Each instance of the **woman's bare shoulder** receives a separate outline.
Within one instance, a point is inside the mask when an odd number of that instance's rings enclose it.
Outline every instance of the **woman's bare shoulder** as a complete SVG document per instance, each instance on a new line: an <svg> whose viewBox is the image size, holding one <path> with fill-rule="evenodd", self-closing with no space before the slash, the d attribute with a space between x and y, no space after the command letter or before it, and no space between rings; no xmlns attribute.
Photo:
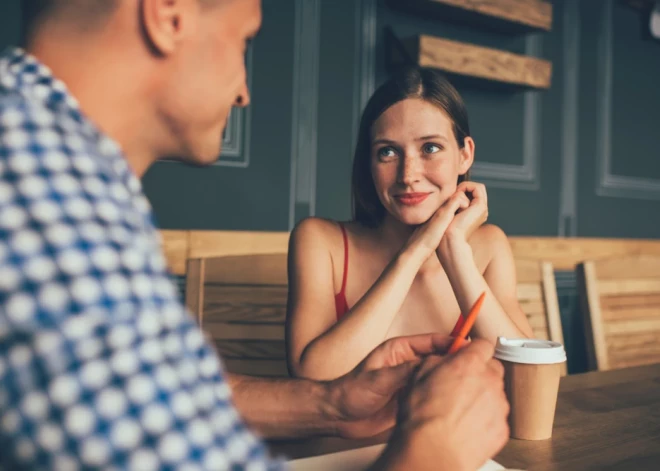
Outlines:
<svg viewBox="0 0 660 471"><path fill-rule="evenodd" d="M316 217L309 217L300 221L293 230L291 236L291 242L292 246L299 244L304 244L312 242L315 246L324 245L331 248L343 242L339 223L333 220Z"/></svg>
<svg viewBox="0 0 660 471"><path fill-rule="evenodd" d="M475 260L480 267L484 268L493 258L496 254L502 251L510 251L509 242L506 234L501 228L493 224L484 224L477 229L469 239L469 243L472 249Z"/></svg>

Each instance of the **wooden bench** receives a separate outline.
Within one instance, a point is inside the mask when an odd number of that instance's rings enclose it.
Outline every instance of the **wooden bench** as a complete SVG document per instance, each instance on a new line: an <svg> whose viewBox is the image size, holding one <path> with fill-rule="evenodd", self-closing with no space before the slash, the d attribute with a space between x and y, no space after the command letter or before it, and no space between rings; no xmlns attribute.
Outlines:
<svg viewBox="0 0 660 471"><path fill-rule="evenodd" d="M284 326L287 300L287 265L288 233L258 233L228 232L212 235L213 247L208 247L208 241L201 242L195 249L198 256L187 260L186 303L204 330L212 339L229 372L261 376L286 376L288 372L286 363ZM536 337L563 342L562 332L552 263L518 259L516 263L519 301L529 320Z"/></svg>

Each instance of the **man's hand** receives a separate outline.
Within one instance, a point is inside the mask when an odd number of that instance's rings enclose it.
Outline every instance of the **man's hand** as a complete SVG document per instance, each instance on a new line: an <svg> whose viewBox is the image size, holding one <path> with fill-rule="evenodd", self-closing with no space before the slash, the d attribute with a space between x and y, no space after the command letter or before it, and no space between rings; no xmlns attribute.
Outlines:
<svg viewBox="0 0 660 471"><path fill-rule="evenodd" d="M505 397L502 365L493 358L493 344L477 338L456 354L442 358L430 357L424 361L418 370L408 395L401 405L398 425L384 454L375 469L411 469L420 470L431 469L472 470L477 469L493 456L506 444L509 434L507 420L509 405Z"/></svg>
<svg viewBox="0 0 660 471"><path fill-rule="evenodd" d="M450 338L434 334L424 334L415 336L399 337L388 340L375 349L351 372L328 383L330 414L337 419L337 433L341 436L351 438L370 437L394 426L396 417L398 394L408 382L416 367L428 355L445 353L451 342Z"/></svg>

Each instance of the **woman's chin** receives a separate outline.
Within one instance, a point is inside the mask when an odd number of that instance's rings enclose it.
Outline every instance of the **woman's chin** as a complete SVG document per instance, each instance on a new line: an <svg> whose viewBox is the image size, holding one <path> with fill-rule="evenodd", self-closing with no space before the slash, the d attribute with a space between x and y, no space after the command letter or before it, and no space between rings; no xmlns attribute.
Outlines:
<svg viewBox="0 0 660 471"><path fill-rule="evenodd" d="M414 226L420 225L425 223L432 217L433 213L432 211L412 210L404 210L399 213L397 219L402 223L407 225Z"/></svg>

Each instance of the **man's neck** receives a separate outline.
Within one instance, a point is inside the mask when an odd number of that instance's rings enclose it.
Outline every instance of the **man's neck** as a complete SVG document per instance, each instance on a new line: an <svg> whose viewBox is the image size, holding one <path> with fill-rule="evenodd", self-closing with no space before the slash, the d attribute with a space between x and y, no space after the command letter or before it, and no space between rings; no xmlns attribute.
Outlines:
<svg viewBox="0 0 660 471"><path fill-rule="evenodd" d="M84 37L74 37L60 31L50 31L46 28L30 42L26 50L51 69L55 77L62 81L79 103L82 111L100 130L113 139L120 145L134 173L140 178L156 160L158 155L155 145L158 141L156 118L147 98L148 88L142 79L148 76L141 63L139 54L127 53L127 47L138 48L138 44L117 44L116 38L113 44L92 33Z"/></svg>

